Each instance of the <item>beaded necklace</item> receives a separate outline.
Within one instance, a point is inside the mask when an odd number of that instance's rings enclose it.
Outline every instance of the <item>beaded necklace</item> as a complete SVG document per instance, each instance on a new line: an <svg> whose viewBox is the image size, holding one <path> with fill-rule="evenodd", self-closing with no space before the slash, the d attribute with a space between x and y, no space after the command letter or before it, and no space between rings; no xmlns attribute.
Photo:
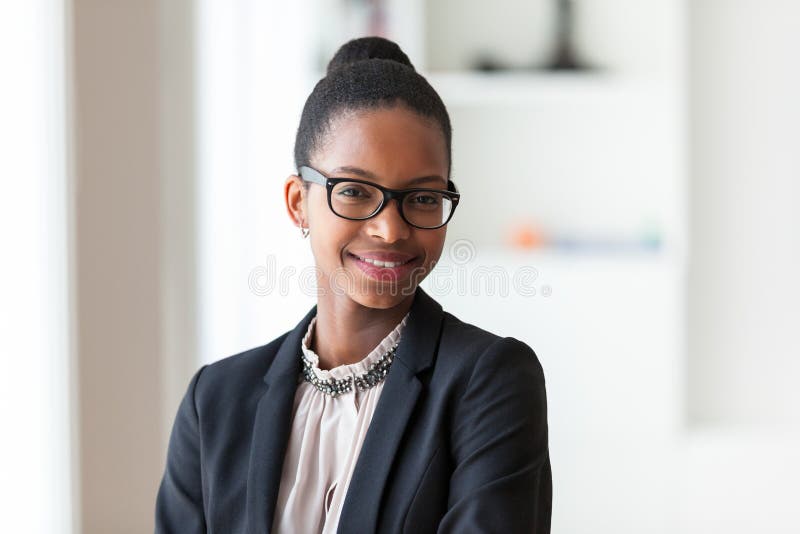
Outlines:
<svg viewBox="0 0 800 534"><path fill-rule="evenodd" d="M303 377L305 381L310 383L323 393L334 398L342 394L352 391L354 381L357 388L362 391L373 387L385 379L399 343L395 343L392 347L370 366L368 371L355 377L351 376L341 379L333 377L322 381L313 371L313 363L302 353L303 371Z"/></svg>

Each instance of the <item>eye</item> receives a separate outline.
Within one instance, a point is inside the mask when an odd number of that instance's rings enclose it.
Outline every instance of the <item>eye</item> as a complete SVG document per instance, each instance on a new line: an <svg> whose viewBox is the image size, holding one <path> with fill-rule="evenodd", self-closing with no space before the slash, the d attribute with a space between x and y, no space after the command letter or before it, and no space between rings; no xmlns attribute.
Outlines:
<svg viewBox="0 0 800 534"><path fill-rule="evenodd" d="M430 207L438 205L440 202L440 195L434 193L426 192L420 192L409 195L408 199L407 201L411 204L413 204L419 207Z"/></svg>
<svg viewBox="0 0 800 534"><path fill-rule="evenodd" d="M362 194L362 192L353 187L352 187L341 190L339 193L340 195L345 196L356 197Z"/></svg>
<svg viewBox="0 0 800 534"><path fill-rule="evenodd" d="M371 195L367 188L359 185L353 184L345 184L336 189L336 194L341 197L344 197L350 199L363 199L370 198Z"/></svg>

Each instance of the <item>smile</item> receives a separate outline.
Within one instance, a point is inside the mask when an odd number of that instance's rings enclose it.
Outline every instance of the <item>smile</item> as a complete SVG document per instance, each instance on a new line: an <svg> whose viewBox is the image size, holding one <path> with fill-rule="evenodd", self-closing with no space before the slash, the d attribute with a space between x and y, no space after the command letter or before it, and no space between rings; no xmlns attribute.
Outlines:
<svg viewBox="0 0 800 534"><path fill-rule="evenodd" d="M400 266L405 264L414 259L413 258L402 262L382 261L369 258L365 258L352 254L351 255L364 262L380 267L392 268Z"/></svg>

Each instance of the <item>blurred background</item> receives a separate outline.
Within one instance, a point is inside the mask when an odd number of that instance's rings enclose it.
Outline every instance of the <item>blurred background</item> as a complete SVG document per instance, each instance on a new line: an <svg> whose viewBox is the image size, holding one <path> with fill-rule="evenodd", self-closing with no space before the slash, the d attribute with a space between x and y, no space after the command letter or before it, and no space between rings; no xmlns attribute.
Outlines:
<svg viewBox="0 0 800 534"><path fill-rule="evenodd" d="M459 0L310 0L301 2L194 0L25 0L0 3L0 137L3 192L0 196L0 355L2 362L0 469L0 507L6 532L115 533L152 532L155 499L172 422L191 375L199 366L265 343L293 327L314 303L310 250L285 213L281 186L293 169L292 147L302 105L336 48L352 36L383 35L397 41L447 104L454 126L453 177L463 196L440 264L422 286L449 311L467 322L526 341L537 353L546 374L554 488L553 533L799 533L800 463L800 209L800 62L800 4L789 0Z"/></svg>

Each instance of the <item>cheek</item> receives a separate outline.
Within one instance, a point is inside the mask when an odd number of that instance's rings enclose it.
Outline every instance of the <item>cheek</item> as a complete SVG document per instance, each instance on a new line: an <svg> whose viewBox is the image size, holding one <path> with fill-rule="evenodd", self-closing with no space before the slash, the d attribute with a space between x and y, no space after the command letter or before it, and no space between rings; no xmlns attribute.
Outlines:
<svg viewBox="0 0 800 534"><path fill-rule="evenodd" d="M426 260L428 264L438 262L443 250L446 236L446 232L441 230L437 230L435 231L426 231L429 233L421 234L419 239L426 251L427 256Z"/></svg>
<svg viewBox="0 0 800 534"><path fill-rule="evenodd" d="M315 188L314 193L308 196L307 205L310 227L312 232L316 232L318 236L330 233L336 226L341 218L336 216L328 207L327 198L321 188Z"/></svg>
<svg viewBox="0 0 800 534"><path fill-rule="evenodd" d="M312 249L317 265L327 272L342 265L344 261L343 250L352 241L357 230L346 220L336 216L324 205L325 211L316 214L310 236Z"/></svg>

